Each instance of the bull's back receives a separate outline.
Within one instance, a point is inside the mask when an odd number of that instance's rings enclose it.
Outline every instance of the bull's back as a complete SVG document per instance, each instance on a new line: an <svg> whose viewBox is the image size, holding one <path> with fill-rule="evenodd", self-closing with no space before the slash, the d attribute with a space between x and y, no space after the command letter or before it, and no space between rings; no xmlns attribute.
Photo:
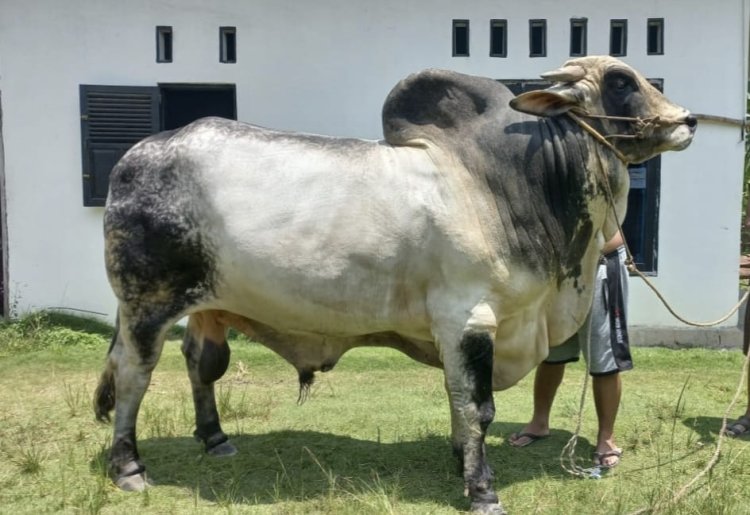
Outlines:
<svg viewBox="0 0 750 515"><path fill-rule="evenodd" d="M143 142L128 153L113 171L110 194L105 216L108 272L119 298L166 298L176 303L182 292L188 292L185 306L203 303L286 329L319 332L363 333L394 329L399 322L425 320L424 293L436 255L434 241L437 219L447 219L444 188L430 159L422 149L392 147L379 142L277 132L235 122L205 119L174 133L159 135Z"/></svg>

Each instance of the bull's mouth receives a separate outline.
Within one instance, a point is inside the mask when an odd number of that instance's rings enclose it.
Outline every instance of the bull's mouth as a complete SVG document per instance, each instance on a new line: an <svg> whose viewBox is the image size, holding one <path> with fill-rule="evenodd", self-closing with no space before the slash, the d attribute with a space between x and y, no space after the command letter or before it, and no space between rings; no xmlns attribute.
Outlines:
<svg viewBox="0 0 750 515"><path fill-rule="evenodd" d="M618 143L618 148L624 155L628 163L638 163L643 162L659 154L669 151L681 151L685 149L692 143L695 134L697 123L692 123L685 122L661 128L654 136L656 145L647 150L641 145L636 142L630 141L623 141Z"/></svg>
<svg viewBox="0 0 750 515"><path fill-rule="evenodd" d="M688 147L692 141L695 133L696 132L697 122L694 117L689 116L684 123L675 127L670 136L670 150L680 151Z"/></svg>

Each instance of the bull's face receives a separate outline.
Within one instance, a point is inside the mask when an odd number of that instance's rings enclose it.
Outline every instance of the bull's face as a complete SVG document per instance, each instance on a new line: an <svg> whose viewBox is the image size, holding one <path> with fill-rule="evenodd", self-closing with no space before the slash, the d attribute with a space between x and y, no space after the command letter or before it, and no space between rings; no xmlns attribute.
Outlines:
<svg viewBox="0 0 750 515"><path fill-rule="evenodd" d="M540 116L556 116L570 111L588 119L625 157L630 162L641 162L659 153L669 150L682 150L690 144L697 124L696 119L685 109L671 102L655 88L639 73L621 61L608 56L591 56L568 61L562 68L542 75L556 83L546 90L524 93L511 101L511 106L516 110Z"/></svg>

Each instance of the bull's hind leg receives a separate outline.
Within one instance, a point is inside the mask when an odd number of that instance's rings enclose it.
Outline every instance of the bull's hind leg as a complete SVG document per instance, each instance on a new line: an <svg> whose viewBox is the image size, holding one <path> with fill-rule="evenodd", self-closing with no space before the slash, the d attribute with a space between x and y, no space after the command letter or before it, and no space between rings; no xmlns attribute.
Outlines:
<svg viewBox="0 0 750 515"><path fill-rule="evenodd" d="M207 453L217 456L228 456L236 453L236 449L228 440L220 425L214 391L214 382L224 374L229 364L230 350L226 340L226 327L219 322L212 312L207 311L194 314L190 316L182 347L182 351L185 357L193 395L196 417L195 437L203 442Z"/></svg>
<svg viewBox="0 0 750 515"><path fill-rule="evenodd" d="M110 453L110 471L117 486L126 491L141 491L147 487L145 467L141 461L137 450L136 435L136 423L140 405L150 381L152 372L161 354L166 332L171 320L154 316L128 317L120 310L117 330L108 353L106 365L96 392L95 409L98 418L108 418L108 411L114 407L115 415L113 444Z"/></svg>
<svg viewBox="0 0 750 515"><path fill-rule="evenodd" d="M485 439L488 427L494 417L495 409L492 391L492 377L494 346L494 328L478 326L471 323L459 330L444 329L436 331L441 348L446 386L450 402L453 446L462 468L466 492L470 496L472 511L497 515L505 513L492 486L493 475L486 458Z"/></svg>

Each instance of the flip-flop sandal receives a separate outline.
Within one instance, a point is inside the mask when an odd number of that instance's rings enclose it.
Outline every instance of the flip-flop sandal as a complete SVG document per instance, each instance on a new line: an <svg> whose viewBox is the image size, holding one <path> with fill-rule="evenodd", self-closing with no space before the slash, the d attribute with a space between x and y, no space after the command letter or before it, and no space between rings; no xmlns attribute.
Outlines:
<svg viewBox="0 0 750 515"><path fill-rule="evenodd" d="M743 435L750 434L750 418L746 415L741 417L737 420L732 423L726 428L725 435L731 437L737 437Z"/></svg>
<svg viewBox="0 0 750 515"><path fill-rule="evenodd" d="M610 469L615 467L620 464L622 453L622 449L614 449L607 452L594 452L593 462L594 466L599 467L603 469ZM615 460L608 464L603 461L609 458L613 458L614 456Z"/></svg>
<svg viewBox="0 0 750 515"><path fill-rule="evenodd" d="M527 432L523 432L519 433L515 433L511 434L508 440L511 446L518 448L525 447L534 443L538 441L549 437L549 434L545 435L541 435Z"/></svg>

